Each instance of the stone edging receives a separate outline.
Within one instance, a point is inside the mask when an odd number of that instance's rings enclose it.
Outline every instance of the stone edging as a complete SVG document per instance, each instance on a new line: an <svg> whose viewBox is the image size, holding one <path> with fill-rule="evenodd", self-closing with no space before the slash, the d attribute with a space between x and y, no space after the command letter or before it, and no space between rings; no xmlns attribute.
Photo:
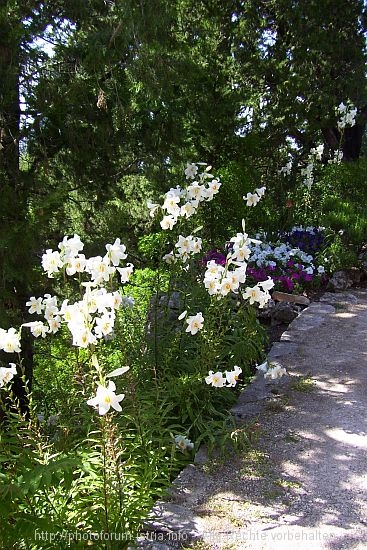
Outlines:
<svg viewBox="0 0 367 550"><path fill-rule="evenodd" d="M173 483L171 492L174 502L164 501L159 501L154 505L144 526L142 537L137 540L137 547L149 550L167 550L184 546L190 542L201 539L202 527L202 521L200 517L194 515L190 509L190 504L195 504L195 495L200 494L200 485L205 482L205 475L198 466L204 464L207 460L207 455L203 446L196 454L194 463L185 467ZM283 333L279 342L274 342L268 354L268 360L281 362L282 358L290 354L294 354L301 343L309 344L308 331L321 325L331 313L335 313L336 309L332 304L357 303L357 298L351 293L344 292L335 294L327 292L321 297L319 302L314 302L304 309L290 324L287 330ZM240 395L238 401L230 411L239 422L246 422L252 420L264 411L268 400L274 397L274 382L267 381L260 372ZM288 384L287 376L276 381L276 386L280 389Z"/></svg>

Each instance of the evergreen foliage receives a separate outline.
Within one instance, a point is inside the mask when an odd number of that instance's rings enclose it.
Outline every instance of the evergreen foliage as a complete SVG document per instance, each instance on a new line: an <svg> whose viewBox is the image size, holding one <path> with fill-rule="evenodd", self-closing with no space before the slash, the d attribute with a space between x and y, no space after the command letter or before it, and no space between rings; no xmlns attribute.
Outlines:
<svg viewBox="0 0 367 550"><path fill-rule="evenodd" d="M204 275L201 261L192 262L186 278L161 266L160 258L169 251L169 238L147 214L146 199L157 201L171 187L182 184L182 169L187 161L206 161L218 167L224 191L197 216L193 232L202 227L205 252L221 248L246 218L246 232L288 230L295 224L326 225L330 269L354 266L367 236L365 204L366 193L365 128L367 112L366 72L366 8L363 0L347 0L341 4L331 0L139 0L75 0L4 0L0 6L0 327L5 329L32 320L25 305L31 295L40 296L51 291L50 281L42 280L39 259L65 235L80 234L91 256L118 235L128 246L130 256L138 268L128 290L140 305L123 313L116 328L117 340L102 357L106 366L132 365L126 385L126 414L117 424L93 420L79 404L94 385L84 354L70 354L64 334L52 344L34 342L23 329L21 367L23 375L11 384L12 398L3 399L0 414L0 514L9 521L0 523L0 539L5 548L16 548L20 539L25 548L35 529L59 532L66 523L71 529L137 532L143 516L181 465L172 436L177 430L213 445L234 433L226 412L237 395L232 390L203 387L202 379L210 361L224 370L229 363L241 365L245 379L263 352L264 336L252 308L229 298L221 309L194 285ZM209 308L207 331L193 339L171 319L167 302L176 291L187 307ZM313 147L325 145L315 171L317 179L310 189L301 184L301 170L306 167ZM335 109L343 102L356 107L356 124L340 129ZM260 206L248 209L242 197L263 185L268 189ZM60 416L58 430L37 420L41 402L47 417ZM154 330L145 342L149 310L154 310ZM55 287L66 300L74 291L57 282ZM341 150L342 164L329 164L336 150ZM294 165L287 175L279 171L290 159ZM0 366L8 365L6 353L0 352Z"/></svg>

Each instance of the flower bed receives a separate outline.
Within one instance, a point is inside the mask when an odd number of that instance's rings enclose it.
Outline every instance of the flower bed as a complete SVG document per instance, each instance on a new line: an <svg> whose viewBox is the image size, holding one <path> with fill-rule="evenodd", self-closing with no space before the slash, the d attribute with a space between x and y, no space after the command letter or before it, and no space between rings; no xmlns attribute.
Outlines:
<svg viewBox="0 0 367 550"><path fill-rule="evenodd" d="M276 289L288 292L301 292L310 288L318 288L324 284L327 279L324 266L317 263L317 256L325 247L325 236L322 228L315 228L298 226L287 232L280 233L271 240L267 241L267 235L263 233L256 236L262 243L252 245L251 256L247 272L256 282L266 280L269 276L273 279Z"/></svg>
<svg viewBox="0 0 367 550"><path fill-rule="evenodd" d="M326 268L318 262L318 256L327 246L323 228L297 226L286 232L280 232L269 238L267 234L263 232L256 235L255 241L250 246L251 254L248 259L247 274L247 279L253 280L254 284L265 281L270 277L275 283L274 288L290 293L319 288L327 282ZM214 262L223 267L226 263L226 251L211 250L204 256L202 261L204 266L209 262ZM227 243L227 251L232 248L232 243Z"/></svg>

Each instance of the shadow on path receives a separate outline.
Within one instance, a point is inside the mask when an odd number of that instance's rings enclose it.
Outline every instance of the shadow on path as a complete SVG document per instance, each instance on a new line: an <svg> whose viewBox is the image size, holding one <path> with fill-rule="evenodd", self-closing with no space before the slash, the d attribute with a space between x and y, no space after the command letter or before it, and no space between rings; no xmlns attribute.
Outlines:
<svg viewBox="0 0 367 550"><path fill-rule="evenodd" d="M147 548L189 548L221 550L251 549L280 550L294 549L361 550L367 547L367 292L356 291L334 295L325 294L320 303L311 304L290 326L270 352L270 359L279 361L288 370L288 376L274 383L258 378L252 386L243 392L233 412L241 426L256 421L260 428L260 436L253 449L241 456L232 455L200 462L185 469L173 485L170 503L157 503L155 517L150 526L157 533L166 532L166 543L141 543Z"/></svg>

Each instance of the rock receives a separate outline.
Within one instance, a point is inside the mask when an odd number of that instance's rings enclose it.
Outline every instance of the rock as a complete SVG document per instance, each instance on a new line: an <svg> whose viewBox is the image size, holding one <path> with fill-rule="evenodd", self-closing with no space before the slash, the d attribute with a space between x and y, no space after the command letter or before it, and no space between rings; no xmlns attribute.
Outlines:
<svg viewBox="0 0 367 550"><path fill-rule="evenodd" d="M365 245L364 245L358 257L358 259L361 263L364 270L367 270L367 246Z"/></svg>
<svg viewBox="0 0 367 550"><path fill-rule="evenodd" d="M299 306L285 302L282 302L275 304L271 314L271 320L273 324L280 323L285 323L287 324L294 320L298 315L301 309Z"/></svg>
<svg viewBox="0 0 367 550"><path fill-rule="evenodd" d="M358 300L356 296L350 293L343 293L342 295L333 293L331 292L325 292L320 298L320 302L325 302L331 304L343 304L341 305L350 304L354 304L358 302Z"/></svg>
<svg viewBox="0 0 367 550"><path fill-rule="evenodd" d="M153 337L156 327L157 329L158 335L161 331L174 330L180 325L178 317L181 312L180 309L180 294L178 291L174 291L169 294L162 292L157 296L153 296L150 302L147 318L146 331L148 337Z"/></svg>
<svg viewBox="0 0 367 550"><path fill-rule="evenodd" d="M264 307L265 308L258 309L257 314L258 318L266 320L270 319L273 324L289 323L296 318L303 307L307 306L310 304L310 300L305 296L286 293L278 291L273 291L272 297ZM300 307L296 304L300 304L302 307Z"/></svg>
<svg viewBox="0 0 367 550"><path fill-rule="evenodd" d="M288 293L278 291L274 291L272 294L272 299L277 301L284 302L294 303L306 306L310 304L310 300L305 296L301 295L290 294Z"/></svg>
<svg viewBox="0 0 367 550"><path fill-rule="evenodd" d="M328 290L338 291L342 291L347 289L351 287L354 283L354 279L351 270L341 270L335 272L330 279L328 285Z"/></svg>
<svg viewBox="0 0 367 550"><path fill-rule="evenodd" d="M270 319L273 311L275 307L275 301L271 298L265 305L263 308L258 308L257 313L257 317L261 319Z"/></svg>
<svg viewBox="0 0 367 550"><path fill-rule="evenodd" d="M350 278L353 282L353 284L359 284L361 280L362 274L361 270L360 269L356 267L352 267L352 268L346 270L347 273Z"/></svg>
<svg viewBox="0 0 367 550"><path fill-rule="evenodd" d="M146 548L151 550L172 548L172 543L176 541L182 543L177 547L182 547L182 544L194 541L201 538L200 520L189 508L171 502L157 501L151 510L148 517L143 525L143 530L139 542L139 548Z"/></svg>

